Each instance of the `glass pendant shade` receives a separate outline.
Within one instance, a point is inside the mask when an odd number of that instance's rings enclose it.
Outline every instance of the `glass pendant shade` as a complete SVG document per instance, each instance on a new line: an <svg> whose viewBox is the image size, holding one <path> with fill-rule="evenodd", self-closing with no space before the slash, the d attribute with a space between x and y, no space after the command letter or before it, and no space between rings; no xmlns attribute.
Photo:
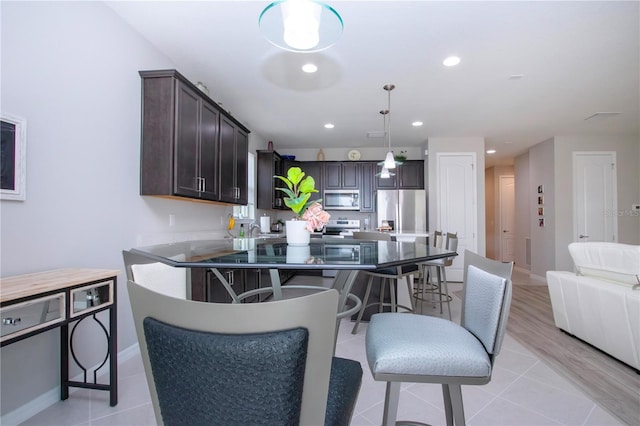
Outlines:
<svg viewBox="0 0 640 426"><path fill-rule="evenodd" d="M313 0L279 0L271 3L263 10L259 18L259 25L261 33L270 43L285 50L296 52L315 52L330 48L340 37L343 30L343 21L339 14L331 7L321 2Z"/></svg>
<svg viewBox="0 0 640 426"><path fill-rule="evenodd" d="M396 167L396 165L394 157L393 152L389 151L388 153L387 151L386 157L384 161L384 168L391 169L397 168Z"/></svg>

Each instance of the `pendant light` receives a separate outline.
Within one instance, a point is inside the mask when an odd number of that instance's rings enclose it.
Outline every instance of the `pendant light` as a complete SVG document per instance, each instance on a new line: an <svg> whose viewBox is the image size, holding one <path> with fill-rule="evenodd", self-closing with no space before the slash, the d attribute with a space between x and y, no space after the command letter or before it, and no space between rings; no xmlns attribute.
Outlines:
<svg viewBox="0 0 640 426"><path fill-rule="evenodd" d="M393 176L395 176L395 174L390 172L388 168L384 165L384 161L377 164L382 166L382 168L381 172L377 173L376 176L381 178L382 179L387 179ZM382 134L386 135L387 133L387 115L389 114L389 110L385 110L381 110L380 113L383 117L383 125L384 133Z"/></svg>
<svg viewBox="0 0 640 426"><path fill-rule="evenodd" d="M317 52L331 47L341 36L344 24L341 17L335 9L328 5L316 0L277 0L268 5L261 13L259 19L259 28L265 38L274 45L285 50L295 52Z"/></svg>
<svg viewBox="0 0 640 426"><path fill-rule="evenodd" d="M391 110L390 105L390 95L391 91L396 87L392 84L386 84L383 88L388 94L388 106L387 110L389 115L388 124L388 132L387 130L388 138L388 151L385 158L384 163L384 168L389 169L396 169L396 164L393 153L391 150L391 143L390 120L390 114Z"/></svg>

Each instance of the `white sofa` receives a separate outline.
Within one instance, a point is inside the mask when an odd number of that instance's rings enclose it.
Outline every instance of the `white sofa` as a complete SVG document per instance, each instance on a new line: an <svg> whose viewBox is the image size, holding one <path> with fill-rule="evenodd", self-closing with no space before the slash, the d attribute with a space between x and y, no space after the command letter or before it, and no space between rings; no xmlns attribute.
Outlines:
<svg viewBox="0 0 640 426"><path fill-rule="evenodd" d="M555 271L547 271L547 279L555 323L557 327L585 341L640 371L640 246L615 243L588 242L569 244L569 250L574 262L577 272Z"/></svg>

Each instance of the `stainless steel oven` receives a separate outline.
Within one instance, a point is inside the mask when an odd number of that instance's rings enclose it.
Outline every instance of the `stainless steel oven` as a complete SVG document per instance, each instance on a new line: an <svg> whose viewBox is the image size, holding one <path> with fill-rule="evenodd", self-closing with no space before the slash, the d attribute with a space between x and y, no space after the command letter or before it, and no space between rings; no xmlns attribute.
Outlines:
<svg viewBox="0 0 640 426"><path fill-rule="evenodd" d="M322 204L326 210L353 210L357 211L360 210L360 195L359 190L325 190Z"/></svg>

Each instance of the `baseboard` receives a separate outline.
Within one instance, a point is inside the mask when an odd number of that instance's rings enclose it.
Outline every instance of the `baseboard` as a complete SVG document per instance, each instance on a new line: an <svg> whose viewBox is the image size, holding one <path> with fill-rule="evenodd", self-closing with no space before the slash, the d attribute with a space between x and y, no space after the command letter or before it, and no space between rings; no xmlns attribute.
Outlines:
<svg viewBox="0 0 640 426"><path fill-rule="evenodd" d="M3 426L11 426L18 425L54 404L60 401L60 394L61 390L60 385L38 396L25 404L10 412L0 417L0 424ZM118 355L118 366L139 354L139 344L136 343L117 353ZM83 381L82 373L70 379L76 381ZM81 389L70 387L69 391L70 395ZM98 367L98 364L89 369L89 371Z"/></svg>

